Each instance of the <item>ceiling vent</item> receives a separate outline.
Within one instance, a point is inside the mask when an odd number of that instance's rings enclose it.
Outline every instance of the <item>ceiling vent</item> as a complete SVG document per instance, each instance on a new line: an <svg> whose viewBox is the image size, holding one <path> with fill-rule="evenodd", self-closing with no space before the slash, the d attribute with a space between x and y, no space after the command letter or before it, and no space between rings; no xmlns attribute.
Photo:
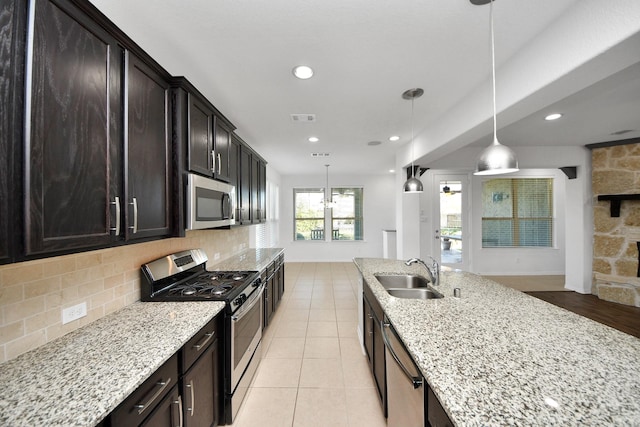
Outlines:
<svg viewBox="0 0 640 427"><path fill-rule="evenodd" d="M609 135L619 136L617 135L621 135L632 132L635 130L631 130L627 129L628 130L621 130L614 132L613 132Z"/></svg>
<svg viewBox="0 0 640 427"><path fill-rule="evenodd" d="M291 121L295 123L311 123L316 122L316 115L314 114L291 114L290 117L291 117Z"/></svg>
<svg viewBox="0 0 640 427"><path fill-rule="evenodd" d="M330 155L330 153L311 153L311 157L329 157Z"/></svg>

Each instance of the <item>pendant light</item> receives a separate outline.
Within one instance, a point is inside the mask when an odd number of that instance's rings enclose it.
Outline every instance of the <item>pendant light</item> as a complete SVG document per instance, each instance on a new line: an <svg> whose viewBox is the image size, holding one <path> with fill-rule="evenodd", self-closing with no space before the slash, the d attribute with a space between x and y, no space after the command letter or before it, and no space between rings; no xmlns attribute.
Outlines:
<svg viewBox="0 0 640 427"><path fill-rule="evenodd" d="M496 100L495 54L494 39L493 10L493 0L471 0L472 3L478 5L490 3L490 25L491 47L492 85L493 115L493 141L490 146L483 150L476 163L476 170L473 175L493 175L509 173L519 171L518 162L514 152L508 147L501 144L497 139Z"/></svg>
<svg viewBox="0 0 640 427"><path fill-rule="evenodd" d="M326 172L326 180L325 195L324 206L325 204L325 209L329 209L334 207L334 203L332 199L332 196L331 191L329 187L329 164L325 164Z"/></svg>
<svg viewBox="0 0 640 427"><path fill-rule="evenodd" d="M403 99L411 100L411 159L412 157L411 166L411 177L407 179L403 187L405 193L419 193L423 191L423 186L421 181L415 177L414 156L414 99L423 95L424 91L420 88L414 88L406 91L401 95Z"/></svg>

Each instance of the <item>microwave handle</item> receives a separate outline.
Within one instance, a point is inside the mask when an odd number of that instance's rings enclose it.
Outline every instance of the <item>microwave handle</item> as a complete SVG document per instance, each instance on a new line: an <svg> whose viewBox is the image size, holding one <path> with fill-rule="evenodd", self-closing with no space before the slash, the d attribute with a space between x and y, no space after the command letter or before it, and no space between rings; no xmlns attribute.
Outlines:
<svg viewBox="0 0 640 427"><path fill-rule="evenodd" d="M222 206L222 213L223 219L230 219L231 217L231 208L232 210L231 202L231 198L229 194L225 193L224 193L221 200Z"/></svg>

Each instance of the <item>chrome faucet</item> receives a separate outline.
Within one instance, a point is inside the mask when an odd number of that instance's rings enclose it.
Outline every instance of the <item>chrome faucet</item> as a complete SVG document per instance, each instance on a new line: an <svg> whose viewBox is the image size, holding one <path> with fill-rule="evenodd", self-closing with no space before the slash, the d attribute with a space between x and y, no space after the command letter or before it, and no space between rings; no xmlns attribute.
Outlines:
<svg viewBox="0 0 640 427"><path fill-rule="evenodd" d="M440 282L440 267L437 261L433 257L429 256L427 257L432 260L432 265L428 266L423 260L416 258L412 258L406 261L405 265L409 266L414 263L419 263L424 266L426 270L430 280L434 286L438 286Z"/></svg>

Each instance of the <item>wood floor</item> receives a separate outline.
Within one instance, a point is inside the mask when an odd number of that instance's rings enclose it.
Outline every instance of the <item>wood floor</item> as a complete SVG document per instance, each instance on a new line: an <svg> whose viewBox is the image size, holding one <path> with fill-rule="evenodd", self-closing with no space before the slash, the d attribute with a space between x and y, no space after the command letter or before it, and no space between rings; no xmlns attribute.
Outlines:
<svg viewBox="0 0 640 427"><path fill-rule="evenodd" d="M528 294L598 322L612 327L626 333L634 336L640 338L640 308L610 302L602 300L594 295L585 295L570 291L544 291L540 292L525 292Z"/></svg>

